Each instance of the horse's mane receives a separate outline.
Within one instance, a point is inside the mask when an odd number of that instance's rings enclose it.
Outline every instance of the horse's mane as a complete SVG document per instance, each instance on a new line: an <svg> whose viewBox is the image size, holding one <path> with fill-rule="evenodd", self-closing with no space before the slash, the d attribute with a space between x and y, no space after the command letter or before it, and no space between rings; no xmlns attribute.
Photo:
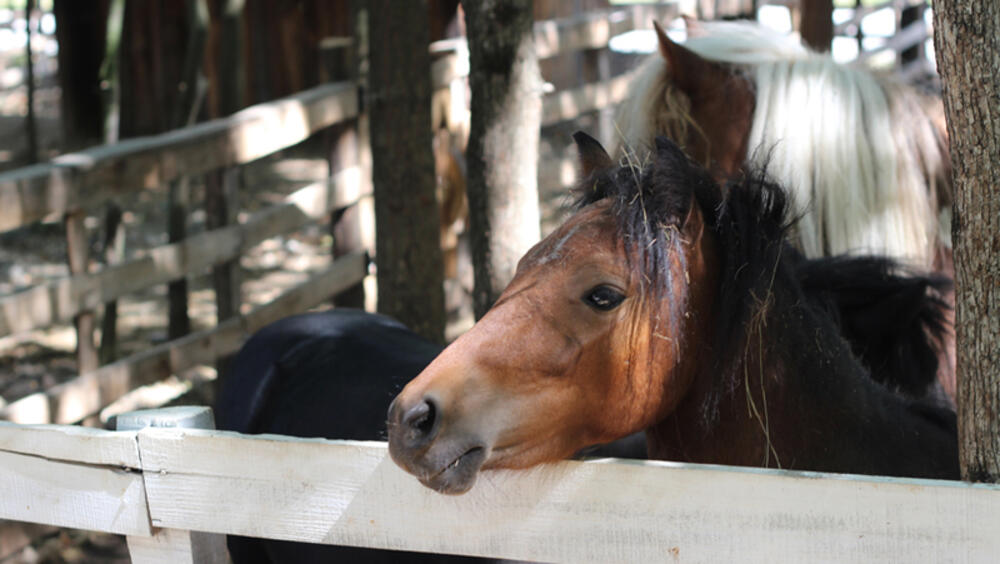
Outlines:
<svg viewBox="0 0 1000 564"><path fill-rule="evenodd" d="M795 229L799 247L810 257L847 253L885 254L921 267L930 267L938 234L936 203L948 197L948 164L943 131L935 122L936 104L910 88L859 67L836 64L830 57L809 51L788 37L767 31L752 22L699 22L699 35L688 40L684 45L707 60L731 64L752 76L757 100L748 141L748 161L758 165L767 157L770 174L789 190L793 209L801 219ZM689 114L690 100L673 86L664 59L656 53L635 71L630 96L619 110L618 123L622 144L643 152L650 148L654 136L662 134L682 141L695 126Z"/></svg>
<svg viewBox="0 0 1000 564"><path fill-rule="evenodd" d="M911 359L887 358L856 350L858 373L864 373L863 361L870 365L879 362L895 362L895 368L913 361L920 369L912 377L904 370L887 370L882 373L908 379L881 383L919 398L933 379L936 363L926 354L934 349L933 339L943 331L941 302L926 298L927 289L942 290L946 282L924 277L906 278L892 272L896 265L889 259L868 257L807 260L787 243L787 234L793 227L791 204L785 190L769 178L766 168L752 170L720 187L706 170L693 161L673 142L658 136L655 151L643 165L635 162L593 173L577 187L577 207L607 199L644 295L661 300L672 288L670 257L683 257L681 233L692 206L697 205L706 223L718 240L720 285L715 306L715 332L711 346L714 365L704 367L705 377L713 379L712 391L702 408L707 422L715 420L721 399L736 389L747 361L749 339L760 338L768 322L768 349L783 340L781 323L773 323L773 316L789 314L781 309L796 308L819 321L832 340L840 339L844 300L862 299L872 291L899 298L901 302L878 302L882 314L893 315L897 324L877 333L881 336L898 330L919 331L919 335L906 334L903 345L883 348L892 354L911 351L919 356ZM677 324L676 314L683 304L674 304L670 324ZM875 342L869 334L858 337L858 343ZM900 314L911 316L906 324ZM811 354L804 350L788 354Z"/></svg>

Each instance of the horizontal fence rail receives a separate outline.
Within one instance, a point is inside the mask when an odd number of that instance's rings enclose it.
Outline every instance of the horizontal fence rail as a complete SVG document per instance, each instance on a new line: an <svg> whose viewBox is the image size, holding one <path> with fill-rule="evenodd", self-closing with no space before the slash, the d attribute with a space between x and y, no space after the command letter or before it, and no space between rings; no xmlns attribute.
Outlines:
<svg viewBox="0 0 1000 564"><path fill-rule="evenodd" d="M635 29L652 29L651 21L656 20L664 24L679 15L679 7L677 3L665 3L667 4L643 5L587 13L572 17L536 22L533 28L535 50L539 59L545 59L563 53L580 50L604 48L613 36Z"/></svg>
<svg viewBox="0 0 1000 564"><path fill-rule="evenodd" d="M0 231L7 231L33 222L97 204L115 195L159 186L186 175L195 175L228 166L244 164L301 142L321 129L358 115L358 93L353 81L322 85L281 100L249 107L231 116L158 135L137 138L60 156L50 162L0 174Z"/></svg>
<svg viewBox="0 0 1000 564"><path fill-rule="evenodd" d="M241 256L252 247L269 238L291 232L319 219L329 212L355 204L361 198L371 194L370 187L363 187L358 167L350 167L339 172L328 181L311 184L286 197L282 203L259 212L245 222L191 236L180 242L161 246L148 250L141 256L94 273L87 273L53 280L5 297L0 297L0 337L40 328L71 319L74 315L142 289L197 273L207 268Z"/></svg>
<svg viewBox="0 0 1000 564"><path fill-rule="evenodd" d="M424 487L390 461L384 443L333 441L186 429L146 429L129 433L50 426L27 427L0 423L0 517L147 537L160 528L332 544L534 560L584 562L723 561L894 562L989 561L1000 554L1000 487L927 480L911 480L637 461L562 462L524 471L486 471L467 495L446 497Z"/></svg>
<svg viewBox="0 0 1000 564"><path fill-rule="evenodd" d="M146 350L79 376L68 381L10 403L0 410L0 419L20 423L73 423L99 411L127 392L199 365L210 364L222 356L236 352L248 336L272 322L318 305L330 297L361 282L368 271L366 253L360 252L339 258L327 269L313 275L307 280L267 304L222 322L213 328L197 332Z"/></svg>

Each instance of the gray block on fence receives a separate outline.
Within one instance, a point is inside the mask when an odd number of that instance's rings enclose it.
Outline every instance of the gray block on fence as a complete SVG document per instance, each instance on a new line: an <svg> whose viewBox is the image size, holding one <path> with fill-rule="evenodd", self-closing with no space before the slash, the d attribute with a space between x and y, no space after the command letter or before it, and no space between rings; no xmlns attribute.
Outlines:
<svg viewBox="0 0 1000 564"><path fill-rule="evenodd" d="M206 406L177 406L164 408L134 411L121 414L115 418L115 429L121 431L129 431L140 430L148 427L165 428L184 428L215 429L214 415L211 408Z"/></svg>
<svg viewBox="0 0 1000 564"><path fill-rule="evenodd" d="M202 532L159 528L152 537L128 536L127 541L132 561L137 564L173 563L186 564L223 564L229 562L224 535ZM179 406L174 407L135 411L117 415L115 422L115 428L120 431L135 431L150 427L167 428L214 429L215 425L212 409L205 406Z"/></svg>

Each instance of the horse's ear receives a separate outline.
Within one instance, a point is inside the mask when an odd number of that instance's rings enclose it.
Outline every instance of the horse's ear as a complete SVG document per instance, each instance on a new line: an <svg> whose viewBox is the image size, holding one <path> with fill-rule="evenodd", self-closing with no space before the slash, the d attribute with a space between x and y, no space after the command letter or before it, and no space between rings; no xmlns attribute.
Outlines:
<svg viewBox="0 0 1000 564"><path fill-rule="evenodd" d="M653 24L657 35L660 53L666 62L669 70L671 80L685 93L694 98L701 94L697 90L708 73L717 69L717 65L703 58L689 49L671 40L655 20Z"/></svg>
<svg viewBox="0 0 1000 564"><path fill-rule="evenodd" d="M595 172L606 170L614 167L614 162L598 141L589 135L581 131L578 131L572 135L577 147L583 176L588 176Z"/></svg>

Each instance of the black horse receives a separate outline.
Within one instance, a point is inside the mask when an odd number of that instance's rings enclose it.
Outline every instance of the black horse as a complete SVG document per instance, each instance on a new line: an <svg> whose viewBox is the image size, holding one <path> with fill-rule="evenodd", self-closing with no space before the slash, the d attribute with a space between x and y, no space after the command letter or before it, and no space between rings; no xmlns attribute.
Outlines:
<svg viewBox="0 0 1000 564"><path fill-rule="evenodd" d="M433 360L443 348L419 336L391 317L348 309L339 309L293 316L271 324L250 337L232 361L216 404L217 428L249 434L270 433L302 437L356 440L386 440L386 411L395 394ZM230 536L227 542L234 564L351 562L414 564L488 562L492 560L457 556L356 548ZM592 454L603 456L645 458L645 438L638 435L597 449Z"/></svg>

